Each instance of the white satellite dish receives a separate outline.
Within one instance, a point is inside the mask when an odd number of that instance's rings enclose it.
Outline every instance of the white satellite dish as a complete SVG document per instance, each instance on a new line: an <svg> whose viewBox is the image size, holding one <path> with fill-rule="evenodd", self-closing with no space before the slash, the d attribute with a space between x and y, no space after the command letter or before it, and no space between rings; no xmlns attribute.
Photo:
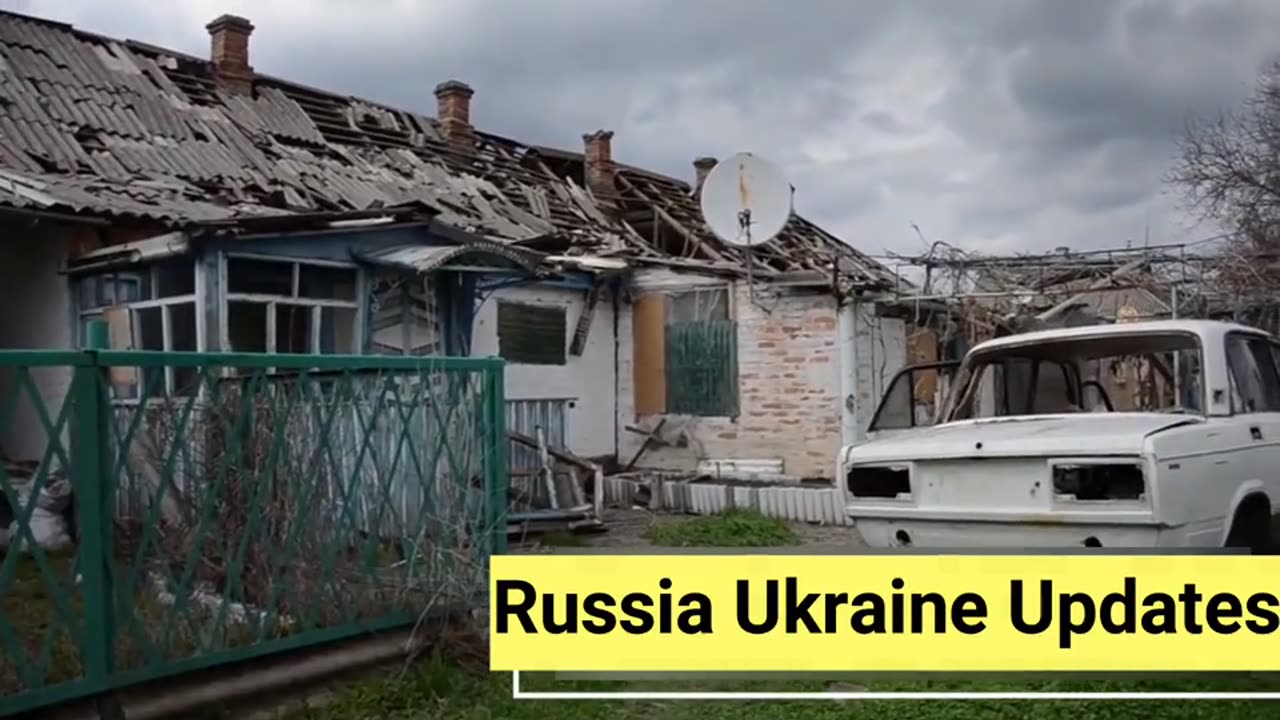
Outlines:
<svg viewBox="0 0 1280 720"><path fill-rule="evenodd" d="M750 153L739 153L720 162L709 172L702 185L700 204L704 219L711 231L721 240L732 245L749 248L769 242L784 228L792 213L792 187L775 165Z"/></svg>

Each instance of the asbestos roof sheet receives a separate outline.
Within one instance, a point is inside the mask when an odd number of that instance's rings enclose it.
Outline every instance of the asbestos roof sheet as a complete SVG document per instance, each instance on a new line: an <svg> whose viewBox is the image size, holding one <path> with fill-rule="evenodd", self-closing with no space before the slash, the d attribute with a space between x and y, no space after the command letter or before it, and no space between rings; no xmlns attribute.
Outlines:
<svg viewBox="0 0 1280 720"><path fill-rule="evenodd" d="M445 223L498 240L523 240L560 232L582 243L607 246L626 230L620 224L598 223L591 210L544 187L559 181L505 141L490 141L481 133L472 152L459 152L443 143L433 119L260 76L251 97L217 90L209 64L172 51L85 34L67 25L0 12L0 167L44 189L39 199L0 190L0 202L156 220L178 224L264 214L365 209L417 201L432 207Z"/></svg>
<svg viewBox="0 0 1280 720"><path fill-rule="evenodd" d="M568 254L623 257L743 268L743 258L733 249L709 250L697 258L659 245L615 205L619 198L597 197L574 181L585 173L556 163L582 154L542 151L519 142L479 131L465 149L445 142L434 120L417 113L329 93L259 74L254 77L252 96L219 90L209 61L162 48L85 33L65 24L0 11L0 204L150 221L175 226L267 215L357 211L415 203L426 206L445 224L502 244L555 239ZM765 256L774 271L837 268L859 285L884 284L893 274L814 225L797 217ZM686 184L656 174L619 168L616 174L627 202L641 201L672 218L708 249L720 244L701 223Z"/></svg>

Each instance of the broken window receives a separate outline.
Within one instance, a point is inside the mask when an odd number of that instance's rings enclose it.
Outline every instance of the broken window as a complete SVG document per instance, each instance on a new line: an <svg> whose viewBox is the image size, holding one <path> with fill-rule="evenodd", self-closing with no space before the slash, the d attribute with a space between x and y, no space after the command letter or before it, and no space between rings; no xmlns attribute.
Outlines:
<svg viewBox="0 0 1280 720"><path fill-rule="evenodd" d="M174 261L165 261L152 266L150 287L155 287L154 297L159 298L167 298L183 296L192 296L195 292L195 276L193 264L190 259L185 258Z"/></svg>
<svg viewBox="0 0 1280 720"><path fill-rule="evenodd" d="M633 306L635 397L637 415L670 413L706 417L736 417L739 413L739 384L737 354L737 329L729 310L729 294L727 288L711 288L666 295L658 294L639 297Z"/></svg>
<svg viewBox="0 0 1280 720"><path fill-rule="evenodd" d="M936 422L936 414L940 398L944 397L949 383L960 361L942 361L913 364L899 371L891 381L876 410L868 429L872 432L930 426Z"/></svg>
<svg viewBox="0 0 1280 720"><path fill-rule="evenodd" d="M1049 360L1035 360L1023 358L1005 358L978 366L971 381L962 407L965 417L990 417L1014 415L1053 414L1083 411L1083 407L1078 398L1079 393L1070 364Z"/></svg>
<svg viewBox="0 0 1280 720"><path fill-rule="evenodd" d="M383 271L372 276L371 309L371 350L376 354L409 355L440 355L444 350L441 335L441 321L437 298L437 289L430 274L420 275Z"/></svg>
<svg viewBox="0 0 1280 720"><path fill-rule="evenodd" d="M728 297L727 289L700 289L668 295L667 326L693 323L710 322L729 322Z"/></svg>
<svg viewBox="0 0 1280 720"><path fill-rule="evenodd" d="M1067 339L1051 339L1027 345L1014 345L985 352L964 369L951 419L1081 412L1157 411L1202 411L1202 392L1200 350L1196 336L1184 333L1138 333L1121 335L1113 334Z"/></svg>
<svg viewBox="0 0 1280 720"><path fill-rule="evenodd" d="M87 344L89 323L105 319L111 327L112 349L181 352L199 351L195 294L196 267L191 257L179 257L80 277L74 282L77 301L79 343ZM138 399L145 387L147 397L195 394L197 387L198 372L192 367L171 367L124 368L114 374L116 395L122 399Z"/></svg>
<svg viewBox="0 0 1280 720"><path fill-rule="evenodd" d="M357 352L358 271L347 265L317 261L301 261L233 255L226 258L225 341L229 349L237 352L353 354Z"/></svg>
<svg viewBox="0 0 1280 720"><path fill-rule="evenodd" d="M1280 378L1272 353L1270 341L1260 336L1252 336L1241 333L1232 333L1227 336L1226 352L1230 374L1233 411L1238 413L1271 412L1280 412Z"/></svg>
<svg viewBox="0 0 1280 720"><path fill-rule="evenodd" d="M514 364L547 365L566 365L567 321L565 307L529 304L499 301L497 308L497 329L500 357Z"/></svg>

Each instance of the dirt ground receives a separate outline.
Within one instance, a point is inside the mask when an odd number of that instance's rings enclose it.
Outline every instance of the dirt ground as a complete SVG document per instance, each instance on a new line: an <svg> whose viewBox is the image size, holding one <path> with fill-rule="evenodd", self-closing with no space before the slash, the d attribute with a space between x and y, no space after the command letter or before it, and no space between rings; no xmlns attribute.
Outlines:
<svg viewBox="0 0 1280 720"><path fill-rule="evenodd" d="M576 536L580 541L580 546L609 548L614 547L620 548L653 547L645 534L658 519L695 519L696 515L664 513L655 513L642 509L608 508L605 512L604 520L608 531L596 534L583 534ZM800 522L791 524L804 550L817 553L826 550L846 553L851 549L864 548L865 544L856 530L850 527L814 524ZM547 552L572 549L573 545L545 544L534 537L520 544L512 542L512 550L519 552Z"/></svg>

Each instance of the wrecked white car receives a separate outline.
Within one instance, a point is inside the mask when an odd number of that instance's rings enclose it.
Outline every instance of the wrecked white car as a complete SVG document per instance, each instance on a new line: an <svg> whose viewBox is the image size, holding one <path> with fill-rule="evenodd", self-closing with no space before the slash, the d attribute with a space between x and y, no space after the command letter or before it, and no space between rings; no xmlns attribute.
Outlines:
<svg viewBox="0 0 1280 720"><path fill-rule="evenodd" d="M1280 501L1280 342L1260 330L1224 322L1168 320L1037 331L990 340L973 348L962 361L905 368L890 384L872 420L867 441L842 448L839 473L847 498L847 512L868 543L875 547L1245 547L1256 553L1270 552L1272 515ZM922 387L939 399L937 413L924 410L933 398L921 398Z"/></svg>

